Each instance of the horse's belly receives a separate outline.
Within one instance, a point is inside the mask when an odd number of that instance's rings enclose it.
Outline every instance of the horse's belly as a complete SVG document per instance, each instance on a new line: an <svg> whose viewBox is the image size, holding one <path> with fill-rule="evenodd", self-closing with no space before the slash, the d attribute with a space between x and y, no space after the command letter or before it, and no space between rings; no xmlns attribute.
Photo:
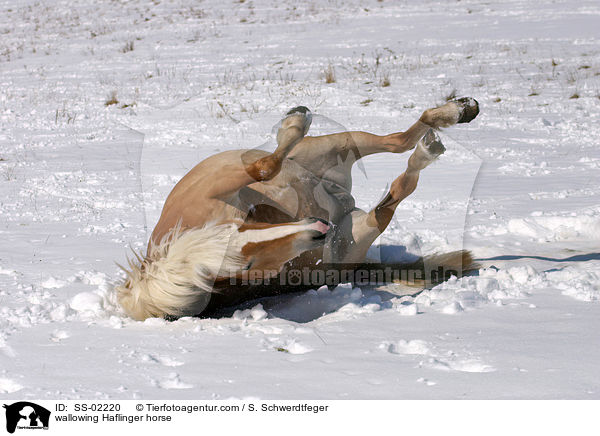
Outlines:
<svg viewBox="0 0 600 436"><path fill-rule="evenodd" d="M280 173L274 178L267 182L252 184L247 188L240 191L240 199L248 204L251 215L253 210L274 208L284 212L289 220L297 220L308 217L318 217L336 223L355 207L354 199L348 190L333 181L319 178L309 171L290 161L284 161L284 165ZM260 213L255 214L254 221L261 221ZM264 222L274 222L267 217L264 217Z"/></svg>

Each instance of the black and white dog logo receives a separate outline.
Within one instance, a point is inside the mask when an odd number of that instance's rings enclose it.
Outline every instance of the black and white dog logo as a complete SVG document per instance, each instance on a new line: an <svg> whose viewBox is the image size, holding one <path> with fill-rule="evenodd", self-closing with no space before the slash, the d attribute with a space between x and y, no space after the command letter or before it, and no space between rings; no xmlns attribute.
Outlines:
<svg viewBox="0 0 600 436"><path fill-rule="evenodd" d="M2 405L6 410L6 428L9 433L14 433L17 428L22 429L48 429L50 416L51 412L48 410L34 403L22 401L23 402L17 402L10 405Z"/></svg>

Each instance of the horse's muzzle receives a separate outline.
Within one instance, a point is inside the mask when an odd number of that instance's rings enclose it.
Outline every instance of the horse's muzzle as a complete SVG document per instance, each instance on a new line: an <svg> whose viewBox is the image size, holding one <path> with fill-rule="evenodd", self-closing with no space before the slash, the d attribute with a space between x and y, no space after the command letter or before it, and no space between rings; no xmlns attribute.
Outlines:
<svg viewBox="0 0 600 436"><path fill-rule="evenodd" d="M331 228L331 224L324 220L320 218L313 218L315 217L307 219L313 222L310 222L308 228L313 231L317 233L311 238L314 240L318 240L325 239L328 233Z"/></svg>

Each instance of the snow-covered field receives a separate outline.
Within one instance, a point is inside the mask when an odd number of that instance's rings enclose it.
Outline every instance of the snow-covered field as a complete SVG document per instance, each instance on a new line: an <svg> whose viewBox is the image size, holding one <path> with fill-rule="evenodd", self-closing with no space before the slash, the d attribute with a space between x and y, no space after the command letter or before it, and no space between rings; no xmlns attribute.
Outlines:
<svg viewBox="0 0 600 436"><path fill-rule="evenodd" d="M125 1L1 0L0 15L0 399L205 398L421 399L550 398L600 399L600 146L600 52L598 28L600 5L594 0L499 1L283 0ZM382 134L405 129L427 108L442 102L453 91L479 100L483 113L473 122L442 133L448 152L423 172L417 192L402 203L382 241L381 257L465 248L472 250L482 267L477 273L410 297L381 290L340 286L332 292L322 289L252 304L227 318L131 321L116 306L111 284L122 275L114 262L124 263L130 247L143 248L170 187L199 160L223 149L273 146L271 130L286 109L302 103L315 111L314 133L346 128ZM364 160L364 168L356 167L355 194L359 207L373 207L405 165L407 155L377 155ZM326 84L328 69L336 79Z"/></svg>

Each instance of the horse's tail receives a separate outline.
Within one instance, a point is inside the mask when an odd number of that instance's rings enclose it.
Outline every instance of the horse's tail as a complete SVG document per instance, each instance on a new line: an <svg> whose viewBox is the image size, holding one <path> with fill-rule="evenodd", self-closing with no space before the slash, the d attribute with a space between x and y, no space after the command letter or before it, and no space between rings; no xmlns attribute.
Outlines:
<svg viewBox="0 0 600 436"><path fill-rule="evenodd" d="M279 284L277 288L278 294L290 292L296 292L311 289L325 284L330 288L341 283L352 283L357 286L378 286L394 283L421 289L434 286L447 280L453 276L460 277L469 272L478 268L470 252L465 249L451 252L435 254L417 258L413 261L399 262L392 262L332 263L320 263L310 268L310 274L304 276L298 273L298 268L284 269L277 280Z"/></svg>
<svg viewBox="0 0 600 436"><path fill-rule="evenodd" d="M422 257L411 263L401 265L400 270L406 273L397 279L393 282L415 287L431 287L448 280L451 276L460 277L478 268L470 251L466 250L458 250L453 252L443 253L438 253Z"/></svg>
<svg viewBox="0 0 600 436"><path fill-rule="evenodd" d="M222 268L237 264L238 259L230 259L227 250L230 238L235 229L234 225L220 225L195 229L183 230L178 226L170 232L157 244L153 244L145 258L134 252L135 259L128 259L129 268L121 267L127 275L124 283L116 287L117 299L128 315L137 320L141 320L151 317L159 317L172 316L176 317L196 315L202 312L210 301L214 280Z"/></svg>

